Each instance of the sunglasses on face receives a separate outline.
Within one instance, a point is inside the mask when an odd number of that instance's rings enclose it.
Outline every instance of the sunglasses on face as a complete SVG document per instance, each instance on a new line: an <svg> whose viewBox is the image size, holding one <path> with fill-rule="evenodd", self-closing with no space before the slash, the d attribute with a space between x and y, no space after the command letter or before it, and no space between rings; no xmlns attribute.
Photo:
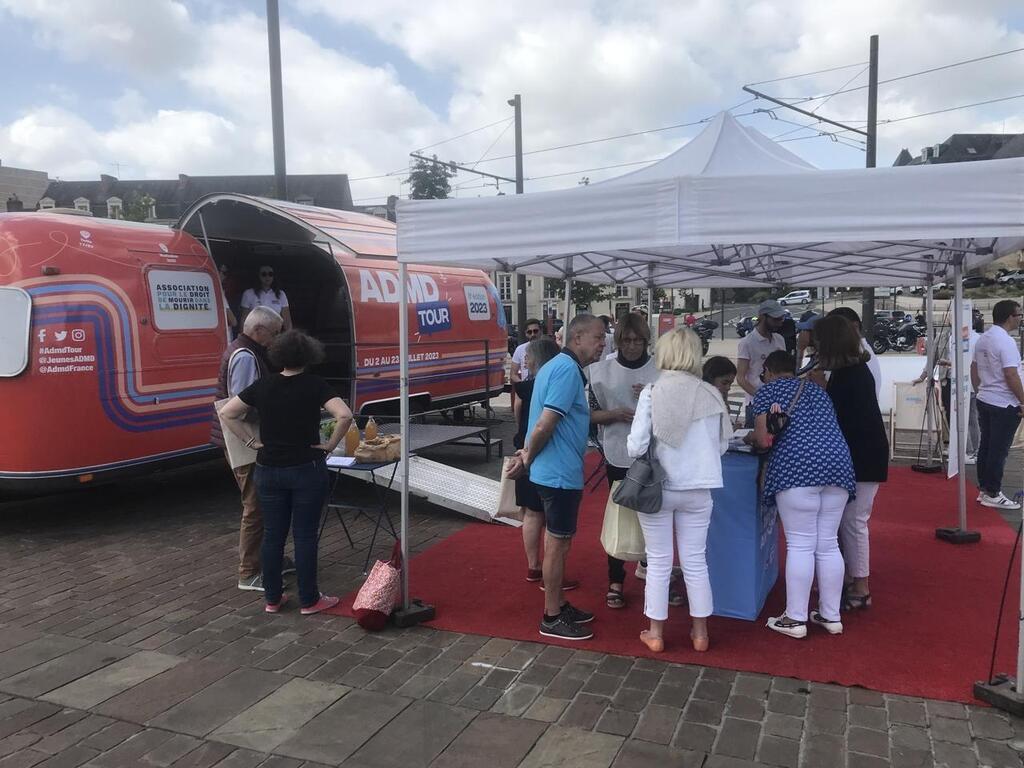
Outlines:
<svg viewBox="0 0 1024 768"><path fill-rule="evenodd" d="M272 277L274 276L274 272L272 271L261 271L260 274L261 277Z"/></svg>

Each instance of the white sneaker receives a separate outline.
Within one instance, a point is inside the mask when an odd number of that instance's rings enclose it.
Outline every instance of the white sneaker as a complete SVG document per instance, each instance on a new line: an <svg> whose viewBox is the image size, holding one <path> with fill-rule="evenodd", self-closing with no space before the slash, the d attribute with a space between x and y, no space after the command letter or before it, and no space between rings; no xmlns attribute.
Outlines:
<svg viewBox="0 0 1024 768"><path fill-rule="evenodd" d="M782 634L798 639L802 639L806 637L807 633L807 627L805 622L796 622L783 615L769 618L766 626L771 629Z"/></svg>
<svg viewBox="0 0 1024 768"><path fill-rule="evenodd" d="M835 635L842 634L843 630L843 624L839 621L828 621L818 612L816 611L811 614L810 618L811 622L823 627L829 634Z"/></svg>
<svg viewBox="0 0 1024 768"><path fill-rule="evenodd" d="M975 465L977 462L977 454L968 454L965 458L965 465Z"/></svg>
<svg viewBox="0 0 1024 768"><path fill-rule="evenodd" d="M638 562L635 571L635 575L637 579L644 580L646 579L646 575L647 569L643 565Z"/></svg>
<svg viewBox="0 0 1024 768"><path fill-rule="evenodd" d="M980 491L976 498L976 502L981 502L984 495L984 493Z"/></svg>
<svg viewBox="0 0 1024 768"><path fill-rule="evenodd" d="M1015 501L1010 499L1001 492L995 496L991 496L987 494L983 494L979 502L984 506L1000 509L1011 510L1016 510L1021 508L1021 504Z"/></svg>

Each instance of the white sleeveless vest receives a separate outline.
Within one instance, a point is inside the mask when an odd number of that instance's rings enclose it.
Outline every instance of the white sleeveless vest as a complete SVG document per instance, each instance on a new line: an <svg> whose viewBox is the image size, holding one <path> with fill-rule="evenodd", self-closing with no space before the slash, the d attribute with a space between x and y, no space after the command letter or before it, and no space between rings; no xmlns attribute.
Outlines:
<svg viewBox="0 0 1024 768"><path fill-rule="evenodd" d="M587 373L592 390L601 410L612 410L620 408L636 409L637 399L632 390L634 384L652 384L659 374L652 355L642 367L635 369L623 367L614 357L597 362L587 368ZM618 422L599 426L599 435L608 463L615 467L626 468L633 463L627 452L627 440L631 427L629 423Z"/></svg>

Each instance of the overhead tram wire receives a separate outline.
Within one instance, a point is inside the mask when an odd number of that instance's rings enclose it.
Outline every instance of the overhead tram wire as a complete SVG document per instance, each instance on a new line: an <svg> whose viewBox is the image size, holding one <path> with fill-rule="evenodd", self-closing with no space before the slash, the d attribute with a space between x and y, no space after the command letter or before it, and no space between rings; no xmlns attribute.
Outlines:
<svg viewBox="0 0 1024 768"><path fill-rule="evenodd" d="M818 105L815 109L820 109L840 91L844 89L867 71L870 65L867 65L856 74L848 80L838 89L829 95L822 104ZM771 137L773 141L790 134L797 132L803 128L797 127L776 136ZM813 126L820 125L822 121L820 120L802 127L813 129Z"/></svg>
<svg viewBox="0 0 1024 768"><path fill-rule="evenodd" d="M1015 95L937 110L919 114L878 121L879 127L893 123L980 106L1024 98L1024 93ZM777 143L782 143L827 137L840 144L863 151L864 147L860 145L859 140L842 135L845 131L829 132L814 128L815 122L799 128L808 128L816 131L815 135L789 138L776 138ZM575 170L568 172L528 177L528 180L537 180L637 165L650 164L661 158ZM694 122L626 134L630 136L659 131L668 130L675 127L688 127L705 123L708 119ZM597 139L575 144L543 149L523 154L532 154L586 144L596 143L603 139ZM349 181L387 177L399 172L406 172L404 170L376 176L362 177ZM462 189L491 188L496 185L489 183L475 187L461 187ZM741 117L759 114L756 110L736 116ZM486 162L507 158L507 156L477 161ZM791 121L776 117L778 121L796 125ZM849 143L857 140L858 144Z"/></svg>
<svg viewBox="0 0 1024 768"><path fill-rule="evenodd" d="M1024 52L1024 46L1015 49L947 64L879 81L878 86L882 85L961 66L1017 53ZM831 95L838 95L865 90L869 86L863 85L838 91ZM794 104L801 104L820 99L825 95L806 97L793 101Z"/></svg>
<svg viewBox="0 0 1024 768"><path fill-rule="evenodd" d="M538 154L589 145L598 143L688 127L692 127L705 124L714 119L714 115L699 120L655 128L636 131L611 136L592 139L528 151L523 153L524 156ZM502 155L477 162L493 162L513 158L515 155ZM730 108L731 109L756 101L756 97L744 101ZM734 117L743 117L752 115L757 113L752 111L734 115Z"/></svg>
<svg viewBox="0 0 1024 768"><path fill-rule="evenodd" d="M439 146L475 133L495 126L506 122L511 123L515 118L504 118L487 125L479 127L458 135L415 150L413 151L418 153Z"/></svg>
<svg viewBox="0 0 1024 768"><path fill-rule="evenodd" d="M794 75L786 76L768 80L751 83L746 84L752 86L761 85L789 80L802 78L819 74L823 74L869 64L869 62L861 62L851 64Z"/></svg>
<svg viewBox="0 0 1024 768"><path fill-rule="evenodd" d="M381 174L361 177L349 178L349 182L368 180L372 180L391 177L399 174L408 173L408 168L397 169L397 170Z"/></svg>
<svg viewBox="0 0 1024 768"><path fill-rule="evenodd" d="M881 126L913 119L965 109L1024 98L1024 93L963 105L928 112L919 114L884 120L879 120L877 125Z"/></svg>

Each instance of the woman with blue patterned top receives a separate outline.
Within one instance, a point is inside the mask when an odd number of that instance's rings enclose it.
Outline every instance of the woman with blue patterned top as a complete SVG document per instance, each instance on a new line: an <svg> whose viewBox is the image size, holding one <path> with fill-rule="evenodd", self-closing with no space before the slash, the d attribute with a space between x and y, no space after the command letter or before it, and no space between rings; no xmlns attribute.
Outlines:
<svg viewBox="0 0 1024 768"><path fill-rule="evenodd" d="M757 447L771 449L764 481L764 502L777 506L786 537L786 609L784 615L768 619L767 627L796 639L806 637L808 620L823 627L831 634L841 634L840 607L845 568L838 544L838 531L846 504L855 494L855 477L849 449L838 424L831 400L824 390L812 381L795 377L795 359L781 350L766 357L762 375L764 383L753 400L755 424L752 440ZM773 414L788 413L788 425L777 435L769 434L768 423ZM808 616L810 592L816 574L818 579L819 609Z"/></svg>

